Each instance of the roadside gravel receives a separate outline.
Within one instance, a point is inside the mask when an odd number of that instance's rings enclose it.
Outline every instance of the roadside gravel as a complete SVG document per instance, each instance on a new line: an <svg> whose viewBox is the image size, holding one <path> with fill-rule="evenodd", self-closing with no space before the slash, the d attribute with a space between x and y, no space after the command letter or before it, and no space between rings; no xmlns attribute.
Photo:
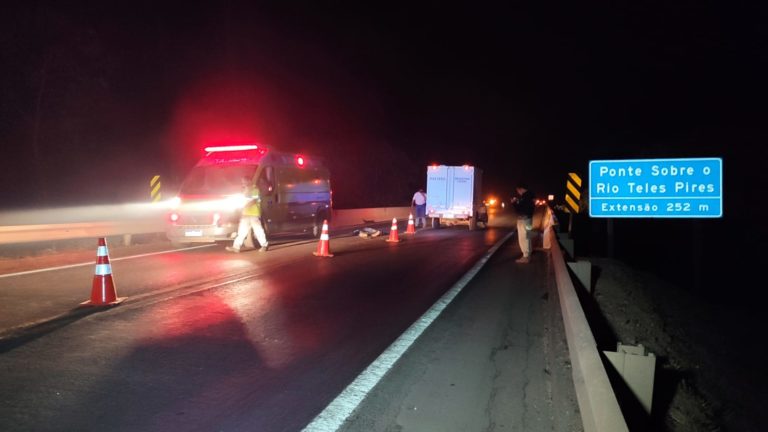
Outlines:
<svg viewBox="0 0 768 432"><path fill-rule="evenodd" d="M617 342L634 345L641 344L657 356L653 406L651 419L634 418L634 423L642 425L639 430L682 432L715 431L762 431L766 420L765 373L757 358L754 346L741 343L744 332L754 330L742 328L737 313L669 283L649 273L637 270L617 260L605 258L590 258L597 276L592 295L587 297L587 302L593 299L603 319L595 319L594 331L601 350L615 351Z"/></svg>

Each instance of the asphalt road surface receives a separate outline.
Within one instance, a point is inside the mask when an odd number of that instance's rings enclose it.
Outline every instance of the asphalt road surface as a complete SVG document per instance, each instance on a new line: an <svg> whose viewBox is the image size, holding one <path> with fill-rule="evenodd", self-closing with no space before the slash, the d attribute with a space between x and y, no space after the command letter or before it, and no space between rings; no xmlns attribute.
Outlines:
<svg viewBox="0 0 768 432"><path fill-rule="evenodd" d="M93 267L85 266L0 278L0 408L0 430L79 431L301 431L395 340L510 231L503 227L471 232L462 227L421 231L411 238L400 231L401 243L388 243L382 238L335 237L330 241L334 258L315 258L316 241L294 241L277 244L267 253L226 254L222 245L120 260L112 265L118 293L128 300L110 309L71 309L89 296ZM546 254L539 254L530 267L514 267L515 241L506 244L376 388L344 427L348 430L539 430L567 430L577 417L565 346ZM446 388L453 390L452 405L421 402ZM410 406L423 407L434 427L417 426ZM466 429L447 428L459 416L476 425ZM479 412L485 398L489 408ZM457 363L466 375L456 374Z"/></svg>
<svg viewBox="0 0 768 432"><path fill-rule="evenodd" d="M370 394L340 430L348 432L359 431L566 431L570 432L582 430L572 378L566 342L553 271L547 256L536 254L531 265L515 264L519 249L514 239L505 244L487 265L400 360L386 377Z"/></svg>

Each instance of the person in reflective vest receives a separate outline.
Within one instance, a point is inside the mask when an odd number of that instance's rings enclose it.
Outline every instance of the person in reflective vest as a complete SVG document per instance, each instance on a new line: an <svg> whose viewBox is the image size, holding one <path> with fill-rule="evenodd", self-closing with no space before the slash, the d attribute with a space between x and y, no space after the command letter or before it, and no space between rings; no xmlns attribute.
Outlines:
<svg viewBox="0 0 768 432"><path fill-rule="evenodd" d="M237 235L232 246L225 248L229 251L239 253L248 234L252 228L260 247L259 251L264 252L268 250L268 243L262 223L261 216L260 198L258 188L254 186L249 177L242 177L243 190L243 194L248 201L243 208L239 223Z"/></svg>

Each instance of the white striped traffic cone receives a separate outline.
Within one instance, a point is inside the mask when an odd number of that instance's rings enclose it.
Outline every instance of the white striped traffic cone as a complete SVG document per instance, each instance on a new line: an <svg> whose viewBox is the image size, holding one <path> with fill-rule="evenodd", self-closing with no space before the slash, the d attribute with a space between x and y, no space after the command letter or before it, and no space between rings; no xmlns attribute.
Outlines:
<svg viewBox="0 0 768 432"><path fill-rule="evenodd" d="M323 257L333 257L333 254L330 253L329 247L329 243L328 224L326 219L323 222L321 235L317 251L312 253L316 256Z"/></svg>
<svg viewBox="0 0 768 432"><path fill-rule="evenodd" d="M392 225L390 231L389 238L385 241L390 242L399 242L399 240L397 222L396 218L393 218Z"/></svg>
<svg viewBox="0 0 768 432"><path fill-rule="evenodd" d="M405 233L408 234L415 234L415 227L413 218L412 214L409 214L409 216L407 228Z"/></svg>
<svg viewBox="0 0 768 432"><path fill-rule="evenodd" d="M113 306L118 304L125 300L125 297L118 298L112 275L111 265L109 261L108 250L105 238L101 237L98 241L97 256L97 263L95 269L90 300L81 303L81 306Z"/></svg>

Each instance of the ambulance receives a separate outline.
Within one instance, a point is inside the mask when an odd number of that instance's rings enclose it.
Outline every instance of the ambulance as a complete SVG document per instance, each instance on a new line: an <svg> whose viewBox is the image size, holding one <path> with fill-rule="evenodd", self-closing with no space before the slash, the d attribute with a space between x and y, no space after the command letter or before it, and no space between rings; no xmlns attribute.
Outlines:
<svg viewBox="0 0 768 432"><path fill-rule="evenodd" d="M174 244L201 243L230 240L235 238L242 209L248 201L243 193L243 177L258 187L261 200L262 221L268 237L284 234L304 234L319 237L324 219L330 222L332 207L330 173L320 159L278 150L255 144L205 147L205 154L190 171L181 184L178 196L174 198L166 229L167 238Z"/></svg>

